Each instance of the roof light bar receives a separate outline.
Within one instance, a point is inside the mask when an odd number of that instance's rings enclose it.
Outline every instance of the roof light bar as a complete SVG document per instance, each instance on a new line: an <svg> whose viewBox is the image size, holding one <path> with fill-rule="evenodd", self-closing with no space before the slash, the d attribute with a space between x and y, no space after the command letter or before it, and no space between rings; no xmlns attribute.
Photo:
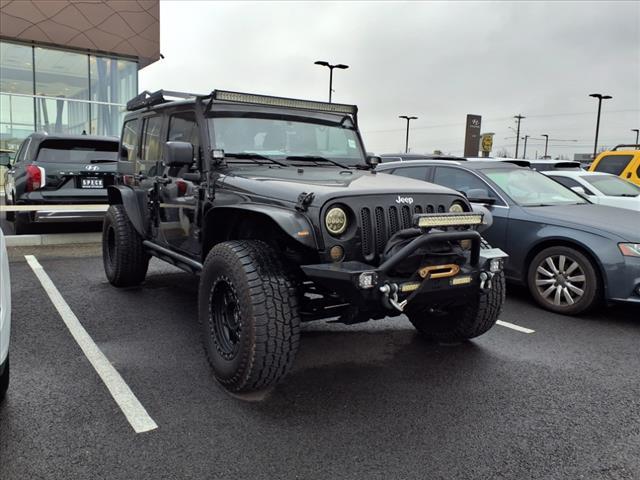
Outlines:
<svg viewBox="0 0 640 480"><path fill-rule="evenodd" d="M461 213L457 214L453 213L447 214L422 214L414 215L414 223L420 228L431 228L457 226L468 226L481 225L483 221L483 214L467 213Z"/></svg>
<svg viewBox="0 0 640 480"><path fill-rule="evenodd" d="M219 101L274 106L312 110L353 115L357 115L357 106L351 105L304 100L245 93L233 92L229 91L215 90L213 93L213 98Z"/></svg>

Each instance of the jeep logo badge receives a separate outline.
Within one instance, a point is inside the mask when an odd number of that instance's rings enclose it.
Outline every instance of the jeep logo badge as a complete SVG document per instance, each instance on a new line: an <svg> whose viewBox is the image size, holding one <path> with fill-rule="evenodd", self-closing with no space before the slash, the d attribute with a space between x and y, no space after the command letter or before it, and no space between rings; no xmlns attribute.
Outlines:
<svg viewBox="0 0 640 480"><path fill-rule="evenodd" d="M415 200L411 197L406 197L398 196L395 202L399 204L406 204L411 205L414 201Z"/></svg>
<svg viewBox="0 0 640 480"><path fill-rule="evenodd" d="M95 165L86 165L85 168L86 170L91 171L95 171L99 170L99 167Z"/></svg>

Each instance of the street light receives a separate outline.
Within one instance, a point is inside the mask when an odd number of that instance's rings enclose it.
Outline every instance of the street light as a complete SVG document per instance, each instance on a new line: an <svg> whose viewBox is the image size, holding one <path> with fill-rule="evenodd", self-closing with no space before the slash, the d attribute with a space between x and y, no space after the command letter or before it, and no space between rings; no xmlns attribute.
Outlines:
<svg viewBox="0 0 640 480"><path fill-rule="evenodd" d="M599 99L598 100L597 125L596 123L595 141L594 144L593 158L595 159L597 153L597 149L599 129L601 109L602 100L612 99L612 96L599 94L597 93L588 95L591 97Z"/></svg>
<svg viewBox="0 0 640 480"><path fill-rule="evenodd" d="M545 147L543 159L547 157L547 151L549 136L548 134L543 134L540 136L545 137Z"/></svg>
<svg viewBox="0 0 640 480"><path fill-rule="evenodd" d="M336 68L341 69L345 69L349 68L349 66L344 64L338 64L332 65L325 61L317 61L313 63L320 66L324 66L330 69L329 95L329 103L331 103L332 99L332 85L333 69Z"/></svg>
<svg viewBox="0 0 640 480"><path fill-rule="evenodd" d="M635 144L637 147L639 144L640 129L631 129L631 131L636 133L636 137Z"/></svg>
<svg viewBox="0 0 640 480"><path fill-rule="evenodd" d="M406 138L405 149L405 153L408 153L408 149L409 131L409 126L410 120L414 120L419 118L415 116L406 116L402 115L398 117L406 120Z"/></svg>

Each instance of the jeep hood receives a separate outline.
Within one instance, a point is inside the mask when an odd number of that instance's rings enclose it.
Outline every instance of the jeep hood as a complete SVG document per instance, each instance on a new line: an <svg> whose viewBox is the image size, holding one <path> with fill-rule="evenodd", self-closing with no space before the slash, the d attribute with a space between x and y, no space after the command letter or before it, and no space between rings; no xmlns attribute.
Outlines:
<svg viewBox="0 0 640 480"><path fill-rule="evenodd" d="M439 194L460 196L460 194L448 188L422 181L399 176L362 170L343 170L325 167L255 167L251 168L235 168L219 179L225 189L235 191L240 194L274 199L296 203L301 192L314 193L313 205L319 205L335 197L387 194L397 196L410 196L414 194Z"/></svg>

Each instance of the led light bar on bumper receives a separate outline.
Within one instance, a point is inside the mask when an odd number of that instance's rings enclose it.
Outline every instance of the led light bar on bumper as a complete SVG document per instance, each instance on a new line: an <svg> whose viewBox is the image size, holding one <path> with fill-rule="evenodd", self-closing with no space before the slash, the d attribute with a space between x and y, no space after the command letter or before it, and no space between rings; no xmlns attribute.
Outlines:
<svg viewBox="0 0 640 480"><path fill-rule="evenodd" d="M245 93L218 90L214 90L213 95L214 100L249 104L274 106L304 109L354 115L357 115L357 106L353 105L340 104L287 98Z"/></svg>
<svg viewBox="0 0 640 480"><path fill-rule="evenodd" d="M442 214L420 214L414 215L414 225L420 228L434 228L445 227L468 226L474 226L481 225L483 221L483 214L479 213L444 213Z"/></svg>

